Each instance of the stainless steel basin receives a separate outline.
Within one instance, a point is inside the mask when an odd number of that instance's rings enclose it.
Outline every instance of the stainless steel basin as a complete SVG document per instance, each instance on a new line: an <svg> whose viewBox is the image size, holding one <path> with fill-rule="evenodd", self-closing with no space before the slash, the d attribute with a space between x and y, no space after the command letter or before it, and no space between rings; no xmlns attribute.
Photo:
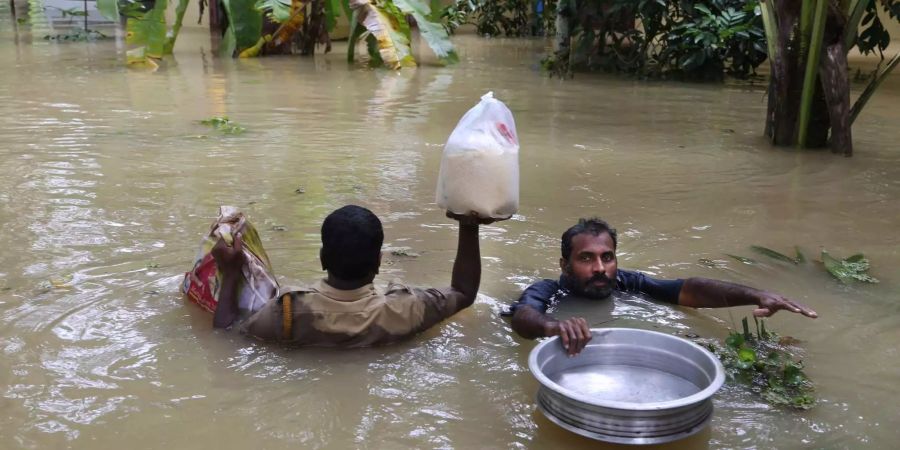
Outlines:
<svg viewBox="0 0 900 450"><path fill-rule="evenodd" d="M653 444L673 441L687 437L701 430L711 418L713 410L712 397L724 382L724 369L716 357L698 345L681 338L653 331L621 328L592 329L593 338L580 355L571 358L567 356L557 338L548 339L535 347L529 355L529 368L541 385L536 398L538 407L550 420L575 433L606 442L634 444Z"/></svg>

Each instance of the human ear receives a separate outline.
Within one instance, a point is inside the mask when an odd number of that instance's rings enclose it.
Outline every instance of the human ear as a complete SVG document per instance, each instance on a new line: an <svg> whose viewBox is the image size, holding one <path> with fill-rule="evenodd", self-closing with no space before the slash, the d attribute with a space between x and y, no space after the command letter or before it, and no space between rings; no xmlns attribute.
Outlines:
<svg viewBox="0 0 900 450"><path fill-rule="evenodd" d="M320 249L319 254L320 261L322 268L323 271L327 271L327 268L324 259L324 252L323 254L324 249Z"/></svg>
<svg viewBox="0 0 900 450"><path fill-rule="evenodd" d="M568 274L570 272L569 267L568 261L564 258L560 258L559 262L561 271L564 273Z"/></svg>

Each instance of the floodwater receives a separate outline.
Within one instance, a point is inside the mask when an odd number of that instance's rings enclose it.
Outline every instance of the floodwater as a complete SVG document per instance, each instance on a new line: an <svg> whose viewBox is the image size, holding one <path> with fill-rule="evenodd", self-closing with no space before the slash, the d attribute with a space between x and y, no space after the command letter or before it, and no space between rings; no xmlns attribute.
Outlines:
<svg viewBox="0 0 900 450"><path fill-rule="evenodd" d="M155 73L126 69L113 41L58 44L13 23L4 9L0 21L0 308L0 448L231 448L586 448L595 444L558 428L535 411L536 384L525 364L534 342L516 337L499 313L531 280L556 276L560 233L580 216L601 215L620 230L619 266L667 277L705 276L765 287L810 305L821 314L817 321L782 312L768 322L769 329L795 337L820 402L806 413L770 407L741 385L727 384L715 399L715 416L707 430L675 448L892 448L900 428L900 235L899 87L896 76L879 91L854 127L856 154L850 160L824 152L771 149L761 137L765 104L762 85L651 83L589 75L563 82L545 77L536 70L542 42L457 37L463 63L449 68L430 66L398 73L347 66L341 47L326 57L236 61L214 58L205 32L187 29L173 58ZM387 249L380 282L396 277L418 285L447 285L455 247L455 226L433 203L441 147L460 116L490 89L514 111L521 143L521 211L514 219L482 228L483 276L480 297L473 307L406 343L363 350L282 349L211 329L211 316L182 300L178 286L219 204L239 205L256 224L282 282L310 281L322 275L317 260L319 225L328 211L350 202L371 207L384 221ZM563 305L559 315L583 315L591 322L722 339L752 309L696 310L659 305L641 298L619 297L612 303ZM823 247L836 256L865 253L880 284L840 285L813 262L796 268L752 254L749 245L763 245L789 253L798 244L814 260ZM222 135L197 121L223 114L248 129L243 135ZM761 265L745 265L724 254L759 257ZM418 256L393 255L397 248Z"/></svg>

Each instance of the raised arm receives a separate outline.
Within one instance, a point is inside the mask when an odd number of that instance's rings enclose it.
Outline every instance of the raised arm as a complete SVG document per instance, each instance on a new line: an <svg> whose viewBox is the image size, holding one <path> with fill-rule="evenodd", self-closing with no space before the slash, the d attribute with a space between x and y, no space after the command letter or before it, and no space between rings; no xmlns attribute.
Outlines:
<svg viewBox="0 0 900 450"><path fill-rule="evenodd" d="M788 299L776 293L765 291L734 283L704 278L690 278L685 281L678 298L678 304L696 308L714 308L747 305L754 305L758 307L752 313L758 317L768 317L780 310L785 310L813 318L817 318L817 313L804 305Z"/></svg>
<svg viewBox="0 0 900 450"><path fill-rule="evenodd" d="M233 246L228 246L222 238L213 247L212 252L217 268L222 275L221 283L218 293L218 301L213 320L213 327L218 328L227 328L237 319L239 310L238 305L238 292L242 268L244 261L242 235L239 233L234 236Z"/></svg>
<svg viewBox="0 0 900 450"><path fill-rule="evenodd" d="M457 252L452 271L451 286L451 294L454 298L454 302L457 311L467 308L474 303L480 286L481 268L479 234L479 225L492 223L499 219L481 219L476 216L459 215L447 212L447 216L459 221L459 234L457 248Z"/></svg>

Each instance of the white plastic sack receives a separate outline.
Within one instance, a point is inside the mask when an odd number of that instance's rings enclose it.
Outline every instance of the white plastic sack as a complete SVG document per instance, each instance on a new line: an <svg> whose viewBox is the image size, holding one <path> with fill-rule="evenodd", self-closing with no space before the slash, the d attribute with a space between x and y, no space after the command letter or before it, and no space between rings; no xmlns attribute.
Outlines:
<svg viewBox="0 0 900 450"><path fill-rule="evenodd" d="M518 211L519 195L518 138L512 113L501 101L494 99L492 91L482 96L480 102L463 116L450 136L444 148L436 193L436 202L438 206L457 214L468 214L475 211L480 217L507 218Z"/></svg>

